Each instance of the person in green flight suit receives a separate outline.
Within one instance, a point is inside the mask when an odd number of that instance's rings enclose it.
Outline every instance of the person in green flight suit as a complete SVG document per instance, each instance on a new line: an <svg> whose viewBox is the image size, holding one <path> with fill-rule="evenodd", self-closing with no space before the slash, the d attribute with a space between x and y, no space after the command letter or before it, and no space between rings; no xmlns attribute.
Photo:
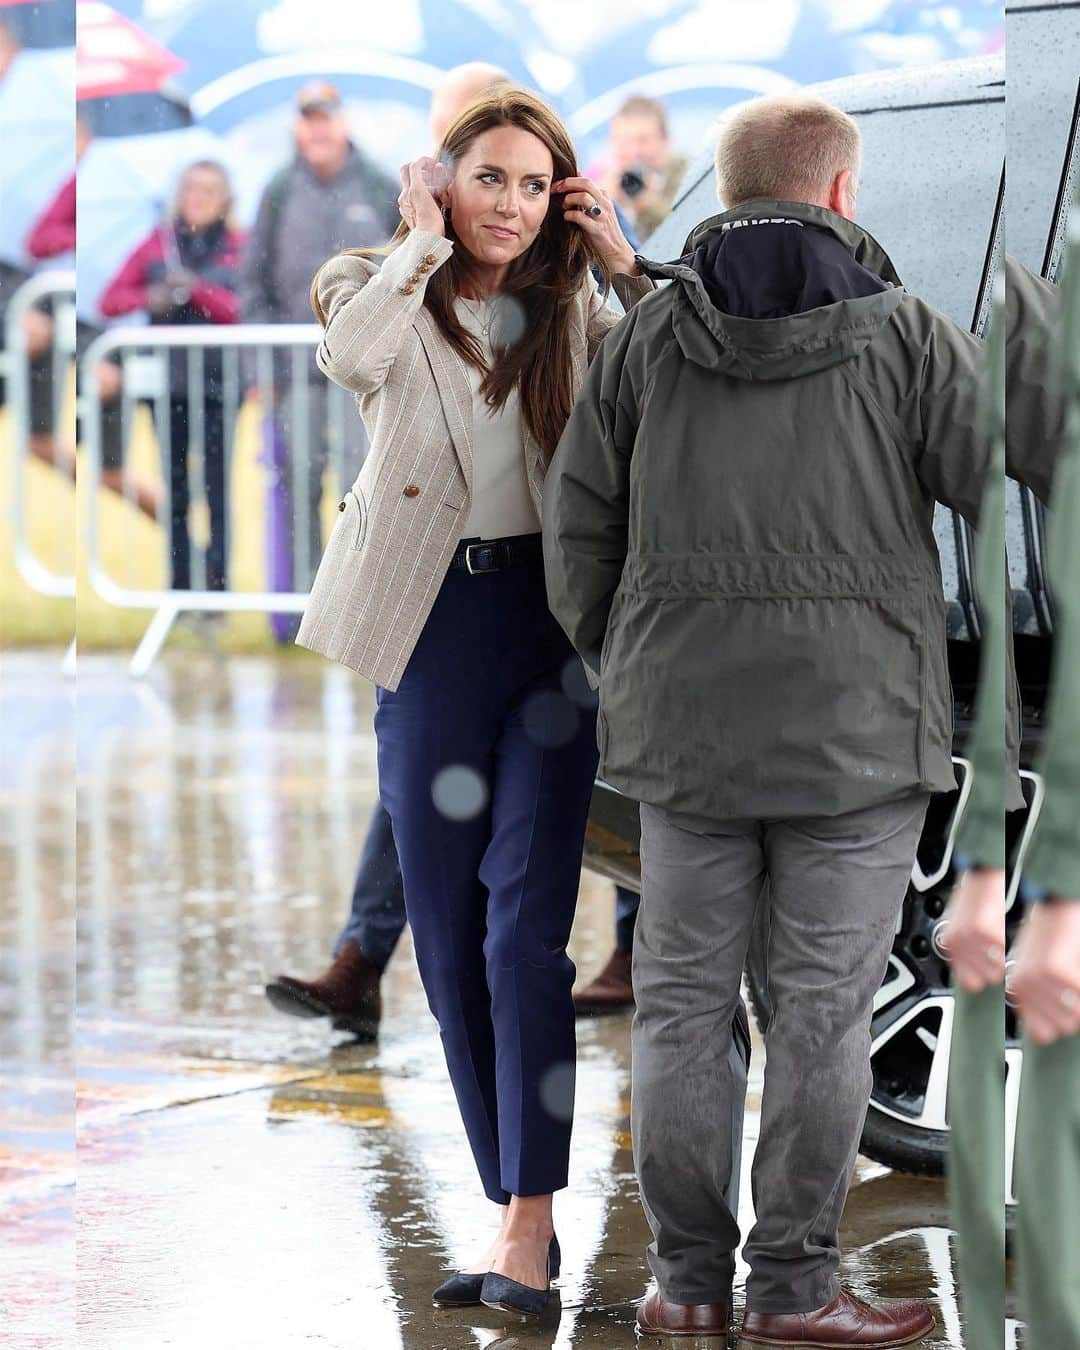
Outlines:
<svg viewBox="0 0 1080 1350"><path fill-rule="evenodd" d="M1076 1265L1080 1242L1080 214L1074 206L1062 292L1063 321L1058 338L1048 332L1046 344L1052 373L1058 376L1064 407L1063 447L1053 478L1048 567L1055 605L1055 645L1048 702L1047 733L1039 764L1046 796L1024 868L1023 893L1030 906L1016 948L1016 967L1011 986L1024 1029L1024 1060L1016 1147L1017 1241L1020 1311L1027 1325L1026 1350L1052 1350L1080 1345L1080 1283Z"/></svg>
<svg viewBox="0 0 1080 1350"><path fill-rule="evenodd" d="M1080 1241L1080 836L1080 435L1080 233L1074 221L1061 332L1057 289L1009 259L1004 353L991 343L991 363L1000 374L1005 359L1005 470L1053 501L1049 562L1057 619L1047 735L1039 766L1047 793L1026 864L1023 893L1030 908L1019 938L1010 990L1023 1022L1025 1050L1015 1168L1020 1296L1027 1350L1051 1350L1080 1344L1080 1289L1072 1267ZM980 601L987 630L972 748L973 791L957 843L963 874L949 911L948 952L959 990L950 1083L950 1190L957 1229L966 1350L1000 1347L1004 1312L1004 1134L1002 1037L1004 985L1004 791L1015 766L1004 745L1004 658L988 630L1008 630L1003 546L983 547L979 577ZM1004 480L994 480L985 509L999 513L984 524L984 539L995 538L1003 520ZM996 395L992 405L1000 431L1002 404Z"/></svg>
<svg viewBox="0 0 1080 1350"><path fill-rule="evenodd" d="M955 864L962 873L946 917L944 944L957 986L949 1084L949 1192L956 1231L965 1350L1001 1350L1004 1320L1005 1249L1004 1244L1005 1166L1004 1089L1005 860L1006 764L1005 708L1007 615L1005 541L1005 283L998 277L981 395L984 426L992 446L994 470L984 491L976 550L976 577L982 632L976 714L968 749L972 775L971 795L957 835Z"/></svg>

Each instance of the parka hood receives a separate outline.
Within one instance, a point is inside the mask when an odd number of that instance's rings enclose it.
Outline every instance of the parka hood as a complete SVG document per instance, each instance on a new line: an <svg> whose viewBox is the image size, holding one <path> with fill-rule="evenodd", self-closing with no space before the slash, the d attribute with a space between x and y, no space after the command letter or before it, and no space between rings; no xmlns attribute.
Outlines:
<svg viewBox="0 0 1080 1350"><path fill-rule="evenodd" d="M865 230L828 209L807 204L765 200L750 202L702 222L689 236L681 259L661 264L638 257L639 270L656 279L670 278L678 288L672 312L674 333L687 359L745 380L780 380L802 376L843 362L866 348L903 299L904 289L887 254Z"/></svg>

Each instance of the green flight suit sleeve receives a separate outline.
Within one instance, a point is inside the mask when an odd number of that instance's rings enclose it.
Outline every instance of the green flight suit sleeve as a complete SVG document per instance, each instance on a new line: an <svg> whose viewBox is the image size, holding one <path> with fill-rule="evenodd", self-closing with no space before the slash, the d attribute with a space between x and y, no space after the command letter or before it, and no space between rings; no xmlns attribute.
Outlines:
<svg viewBox="0 0 1080 1350"><path fill-rule="evenodd" d="M972 789L958 834L956 849L972 865L991 868L1005 868L1006 757L1006 643L1008 639L1006 589L1008 583L1005 552L1005 346L1004 295L998 295L985 354L986 366L980 391L981 425L990 448L990 469L983 492L976 543L975 579L982 626L976 716L967 752L972 766Z"/></svg>
<svg viewBox="0 0 1080 1350"><path fill-rule="evenodd" d="M1072 240L1063 287L1062 373L1066 407L1064 447L1052 478L1048 570L1055 601L1055 640L1047 714L1047 732L1039 764L1046 794L1025 867L1025 878L1050 897L1080 899L1080 239Z"/></svg>
<svg viewBox="0 0 1080 1350"><path fill-rule="evenodd" d="M1064 441L1064 399L1055 367L1053 345L1059 318L1060 297L1058 288L1036 276L1009 255L1005 262L1007 292L1006 309L1006 474L1029 487L1045 505L1049 500L1056 459Z"/></svg>

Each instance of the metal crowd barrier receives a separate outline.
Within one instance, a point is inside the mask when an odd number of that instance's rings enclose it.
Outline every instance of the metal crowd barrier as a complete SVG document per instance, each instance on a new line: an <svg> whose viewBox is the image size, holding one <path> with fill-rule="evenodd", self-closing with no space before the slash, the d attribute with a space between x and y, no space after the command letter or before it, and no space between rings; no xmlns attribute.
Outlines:
<svg viewBox="0 0 1080 1350"><path fill-rule="evenodd" d="M354 480L366 452L366 437L349 395L313 369L312 352L322 330L314 324L126 326L106 330L89 345L80 360L79 399L88 480L84 542L90 586L111 605L153 611L152 619L130 663L130 674L140 676L150 668L178 615L187 612L265 612L283 625L303 609L321 550L315 489L328 466L342 491ZM99 394L96 370L106 360L121 365L121 395L111 414L117 424L125 496L131 496L132 432L140 403L150 409L160 461L164 495L160 517L167 570L176 564L172 495L175 469L189 496L188 520L199 506L213 516L205 491L207 455L223 457L225 542L225 559L229 559L229 527L244 528L229 498L238 417L246 389L257 388L265 493L241 506L263 517L268 535L267 580L262 590L242 591L213 583L208 573L208 550L191 544L189 587L151 587L111 574L105 561L100 517L108 409ZM177 455L173 442L177 404L186 406L187 448Z"/></svg>
<svg viewBox="0 0 1080 1350"><path fill-rule="evenodd" d="M28 502L29 492L27 469L32 453L31 357L24 332L24 316L43 301L51 301L53 328L51 359L52 435L59 439L65 434L60 420L68 376L76 349L75 274L71 271L45 271L30 278L14 292L6 310L2 372L6 383L12 451L11 509L14 559L18 573L33 590L50 597L75 598L75 574L58 573L34 553L30 538ZM71 670L74 657L73 640L64 666Z"/></svg>

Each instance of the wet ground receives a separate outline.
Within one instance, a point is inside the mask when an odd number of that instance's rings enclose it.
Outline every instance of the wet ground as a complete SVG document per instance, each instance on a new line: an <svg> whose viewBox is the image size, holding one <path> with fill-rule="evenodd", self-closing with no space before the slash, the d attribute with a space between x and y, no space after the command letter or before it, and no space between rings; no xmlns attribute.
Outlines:
<svg viewBox="0 0 1080 1350"><path fill-rule="evenodd" d="M59 652L5 657L0 936L3 1012L0 1034L0 1317L5 1345L90 1350L144 1350L152 1346L278 1350L441 1350L634 1346L634 1304L644 1290L646 1227L638 1204L628 1129L628 1019L623 1016L580 1023L577 1109L571 1185L555 1202L564 1266L557 1304L538 1326L488 1311L435 1312L429 1302L439 1276L488 1244L495 1210L480 1197L406 936L386 973L383 1033L377 1046L345 1042L322 1022L284 1018L265 1003L263 982L280 969L307 975L322 969L344 912L374 792L371 688L345 671L295 653L279 660L170 652L143 682L130 681L120 658L81 658L76 688L62 682ZM861 1295L931 1297L939 1322L926 1350L961 1347L944 1185L899 1175L861 1158L843 1224L844 1281ZM571 952L583 974L601 964L612 944L612 886L585 873ZM749 1179L764 1052L754 1043L740 1222L752 1222ZM71 1018L76 890L78 1018ZM671 1344L716 1349L720 1341L682 1341ZM75 1078L78 1084L77 1151L73 1139Z"/></svg>

